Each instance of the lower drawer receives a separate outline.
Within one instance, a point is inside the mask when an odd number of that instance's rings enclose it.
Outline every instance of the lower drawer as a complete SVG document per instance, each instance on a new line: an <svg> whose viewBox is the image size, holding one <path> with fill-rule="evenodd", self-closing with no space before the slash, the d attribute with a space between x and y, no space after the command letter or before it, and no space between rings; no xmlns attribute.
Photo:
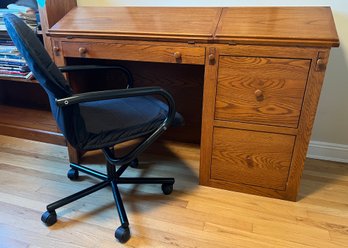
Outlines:
<svg viewBox="0 0 348 248"><path fill-rule="evenodd" d="M285 190L288 177L295 140L295 136L254 131L233 129L216 127L213 133L213 146L212 161L210 175L211 179L256 186L280 190Z"/></svg>

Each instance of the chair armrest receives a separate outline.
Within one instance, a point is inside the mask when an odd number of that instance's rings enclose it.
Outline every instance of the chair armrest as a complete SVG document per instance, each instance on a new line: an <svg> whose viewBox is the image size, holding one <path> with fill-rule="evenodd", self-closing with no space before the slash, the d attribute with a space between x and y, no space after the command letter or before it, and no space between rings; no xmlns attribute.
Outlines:
<svg viewBox="0 0 348 248"><path fill-rule="evenodd" d="M73 95L69 97L60 99L56 99L56 104L60 107L64 107L80 103L86 102L90 102L104 100L120 98L133 97L139 96L154 95L158 95L164 98L168 105L168 111L167 118L165 122L165 126L168 126L173 120L175 116L175 103L173 98L170 93L163 89L159 87L139 87L137 88L133 88L112 90L98 91L82 93Z"/></svg>
<svg viewBox="0 0 348 248"><path fill-rule="evenodd" d="M133 78L131 72L126 68L122 66L116 65L71 65L70 66L66 66L58 67L59 69L62 73L69 72L77 71L94 70L107 70L114 69L122 71L126 76L127 78L128 89L133 87Z"/></svg>

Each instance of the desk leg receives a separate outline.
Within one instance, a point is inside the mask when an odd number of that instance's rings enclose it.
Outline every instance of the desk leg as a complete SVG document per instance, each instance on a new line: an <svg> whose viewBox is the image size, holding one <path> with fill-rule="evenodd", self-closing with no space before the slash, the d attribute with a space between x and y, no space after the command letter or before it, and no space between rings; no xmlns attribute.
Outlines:
<svg viewBox="0 0 348 248"><path fill-rule="evenodd" d="M83 152L79 151L74 148L68 143L67 145L68 151L69 161L70 163L74 163L79 164L80 160L81 156L82 158Z"/></svg>

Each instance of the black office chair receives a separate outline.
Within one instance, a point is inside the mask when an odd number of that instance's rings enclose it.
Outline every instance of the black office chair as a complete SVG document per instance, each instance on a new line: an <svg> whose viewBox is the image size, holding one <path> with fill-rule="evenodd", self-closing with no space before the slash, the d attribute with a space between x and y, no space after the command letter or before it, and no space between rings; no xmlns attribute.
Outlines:
<svg viewBox="0 0 348 248"><path fill-rule="evenodd" d="M131 165L136 164L138 155L142 152L167 129L172 122L178 125L184 123L181 115L175 112L175 105L173 99L169 93L158 87L129 88L124 89L100 91L74 94L68 83L57 66L53 62L39 40L27 25L14 15L10 14L4 18L8 33L20 52L27 62L35 77L48 94L51 110L58 126L68 142L76 149L85 151L101 149L106 157L106 174L99 172L78 164L71 163L68 177L73 180L78 178L78 171L100 178L102 182L48 205L47 210L40 219L48 226L53 225L57 220L56 209L106 187L111 185L118 213L120 218L121 226L116 229L115 236L121 243L126 242L130 237L129 224L117 184L161 184L163 193L168 195L173 191L174 178L136 178L122 177L123 172ZM113 149L114 145L140 137L144 139L126 155L119 157L115 157ZM127 76L129 86L132 86L132 76L126 68L115 66L104 67L100 66L85 67L75 66L64 71L88 69L119 69ZM154 94L166 100L167 104L153 97Z"/></svg>

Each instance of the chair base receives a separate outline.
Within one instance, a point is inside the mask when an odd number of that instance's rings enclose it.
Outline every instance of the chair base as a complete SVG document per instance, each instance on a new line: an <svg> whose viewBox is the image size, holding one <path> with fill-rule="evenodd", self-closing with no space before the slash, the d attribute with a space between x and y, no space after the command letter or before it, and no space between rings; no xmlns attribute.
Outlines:
<svg viewBox="0 0 348 248"><path fill-rule="evenodd" d="M127 165L121 166L117 171L115 165L107 163L107 174L104 174L81 165L72 163L70 165L71 169L69 170L67 175L69 179L74 180L78 178L80 172L93 176L102 180L102 182L85 189L48 205L47 210L42 216L41 219L48 227L56 223L57 219L56 209L102 189L108 186L111 186L117 210L121 225L115 231L115 237L119 242L124 243L128 241L130 237L129 223L120 193L118 188L118 184L162 184L161 188L164 194L167 195L173 191L174 178L146 178L140 177L136 178L120 177L123 171L125 171L126 167L131 166L138 162L136 159Z"/></svg>

